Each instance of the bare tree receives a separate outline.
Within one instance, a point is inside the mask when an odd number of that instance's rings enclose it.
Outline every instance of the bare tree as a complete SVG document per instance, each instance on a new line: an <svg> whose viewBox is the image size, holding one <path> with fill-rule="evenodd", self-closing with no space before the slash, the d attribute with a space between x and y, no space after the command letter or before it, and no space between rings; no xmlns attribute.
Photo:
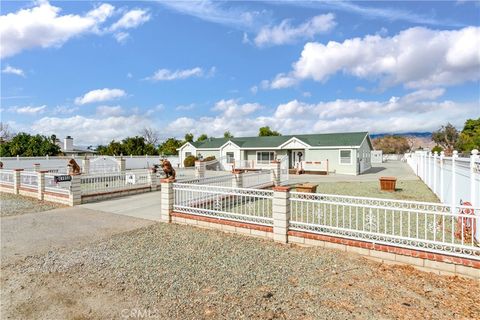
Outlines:
<svg viewBox="0 0 480 320"><path fill-rule="evenodd" d="M146 143L149 144L156 146L158 144L159 140L159 132L153 128L145 127L140 131L141 136L144 138Z"/></svg>
<svg viewBox="0 0 480 320"><path fill-rule="evenodd" d="M14 135L11 131L10 127L8 124L1 122L0 123L0 142L2 142L9 141Z"/></svg>

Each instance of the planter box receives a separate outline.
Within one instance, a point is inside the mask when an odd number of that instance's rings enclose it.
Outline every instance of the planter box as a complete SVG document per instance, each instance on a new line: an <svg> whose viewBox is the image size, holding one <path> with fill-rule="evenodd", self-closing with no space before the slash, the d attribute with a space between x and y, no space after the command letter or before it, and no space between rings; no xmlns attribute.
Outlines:
<svg viewBox="0 0 480 320"><path fill-rule="evenodd" d="M380 183L380 187L382 191L386 191L393 192L396 190L396 180L398 180L394 177L382 177L379 179Z"/></svg>
<svg viewBox="0 0 480 320"><path fill-rule="evenodd" d="M296 186L296 190L297 192L312 193L316 193L316 190L318 185L314 184L310 184L306 183L308 184L300 184Z"/></svg>

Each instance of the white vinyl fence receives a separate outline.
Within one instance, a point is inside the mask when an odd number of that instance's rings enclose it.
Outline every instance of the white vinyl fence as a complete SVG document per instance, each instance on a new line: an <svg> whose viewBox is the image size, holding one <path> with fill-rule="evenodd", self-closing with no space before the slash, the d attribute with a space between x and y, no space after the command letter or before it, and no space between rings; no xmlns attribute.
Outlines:
<svg viewBox="0 0 480 320"><path fill-rule="evenodd" d="M207 177L182 180L179 179L179 182L187 184L208 185L213 186L232 187L232 179L235 177L231 174L226 174L226 175Z"/></svg>
<svg viewBox="0 0 480 320"><path fill-rule="evenodd" d="M248 222L263 225L273 225L272 210L273 191L243 188L220 187L216 186L174 183L174 211L204 216L243 222Z"/></svg>
<svg viewBox="0 0 480 320"><path fill-rule="evenodd" d="M117 191L146 187L150 187L150 172L147 170L132 170L127 172L113 173L105 173L82 175L80 176L81 192L82 195L86 195L102 193L107 193Z"/></svg>
<svg viewBox="0 0 480 320"><path fill-rule="evenodd" d="M429 152L418 152L406 155L407 162L414 171L440 199L442 203L448 204L454 206L465 202L469 202L475 207L480 206L480 158L477 150L473 150L470 158L460 158L455 150L452 157L445 157L443 153L439 154L433 154ZM480 214L480 212L475 212L476 214Z"/></svg>
<svg viewBox="0 0 480 320"><path fill-rule="evenodd" d="M9 186L14 184L14 172L13 170L9 170L3 169L1 170L0 171L0 184L9 185Z"/></svg>
<svg viewBox="0 0 480 320"><path fill-rule="evenodd" d="M452 206L436 203L418 202L319 194L291 192L291 208L290 229L300 231L305 231L371 242L404 247L419 250L451 254L464 257L475 257L480 260L480 248L475 240L476 225L479 221L479 217L471 214L474 210L480 210L469 206ZM480 241L480 234L476 235Z"/></svg>

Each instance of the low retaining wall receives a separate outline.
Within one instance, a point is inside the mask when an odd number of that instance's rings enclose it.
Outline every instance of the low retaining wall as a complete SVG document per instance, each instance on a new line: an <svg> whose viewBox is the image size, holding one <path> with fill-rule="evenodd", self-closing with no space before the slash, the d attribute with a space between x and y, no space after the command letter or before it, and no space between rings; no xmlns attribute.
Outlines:
<svg viewBox="0 0 480 320"><path fill-rule="evenodd" d="M480 280L480 261L437 254L385 245L381 245L372 243L297 231L288 231L288 243L303 246L318 246L358 254L362 256L379 262L391 264L410 265L422 271L431 272L441 275L456 275ZM204 228L212 229L258 237L269 240L273 240L273 227L271 227L210 217L201 216L175 212L171 212L171 221L175 223L192 225Z"/></svg>
<svg viewBox="0 0 480 320"><path fill-rule="evenodd" d="M157 188L153 188L149 186L144 187L128 189L124 190L113 191L97 193L94 194L84 195L81 196L81 203L88 203L92 202L105 200L120 197L153 191L157 191Z"/></svg>
<svg viewBox="0 0 480 320"><path fill-rule="evenodd" d="M14 194L15 193L13 185L0 184L0 192L10 193Z"/></svg>

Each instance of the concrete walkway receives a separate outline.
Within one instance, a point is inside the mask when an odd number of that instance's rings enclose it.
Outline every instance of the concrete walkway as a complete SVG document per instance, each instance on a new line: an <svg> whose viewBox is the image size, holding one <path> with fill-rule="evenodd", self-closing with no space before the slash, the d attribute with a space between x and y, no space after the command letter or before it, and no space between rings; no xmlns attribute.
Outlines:
<svg viewBox="0 0 480 320"><path fill-rule="evenodd" d="M1 254L2 266L30 255L41 254L53 249L68 248L108 238L115 234L122 233L156 223L152 221L92 210L77 205L76 207L62 208L44 212L33 213L1 218Z"/></svg>
<svg viewBox="0 0 480 320"><path fill-rule="evenodd" d="M104 201L84 204L79 206L80 207L98 211L124 215L137 218L156 221L160 221L160 212L161 196L159 191L155 192L151 192L123 197Z"/></svg>

